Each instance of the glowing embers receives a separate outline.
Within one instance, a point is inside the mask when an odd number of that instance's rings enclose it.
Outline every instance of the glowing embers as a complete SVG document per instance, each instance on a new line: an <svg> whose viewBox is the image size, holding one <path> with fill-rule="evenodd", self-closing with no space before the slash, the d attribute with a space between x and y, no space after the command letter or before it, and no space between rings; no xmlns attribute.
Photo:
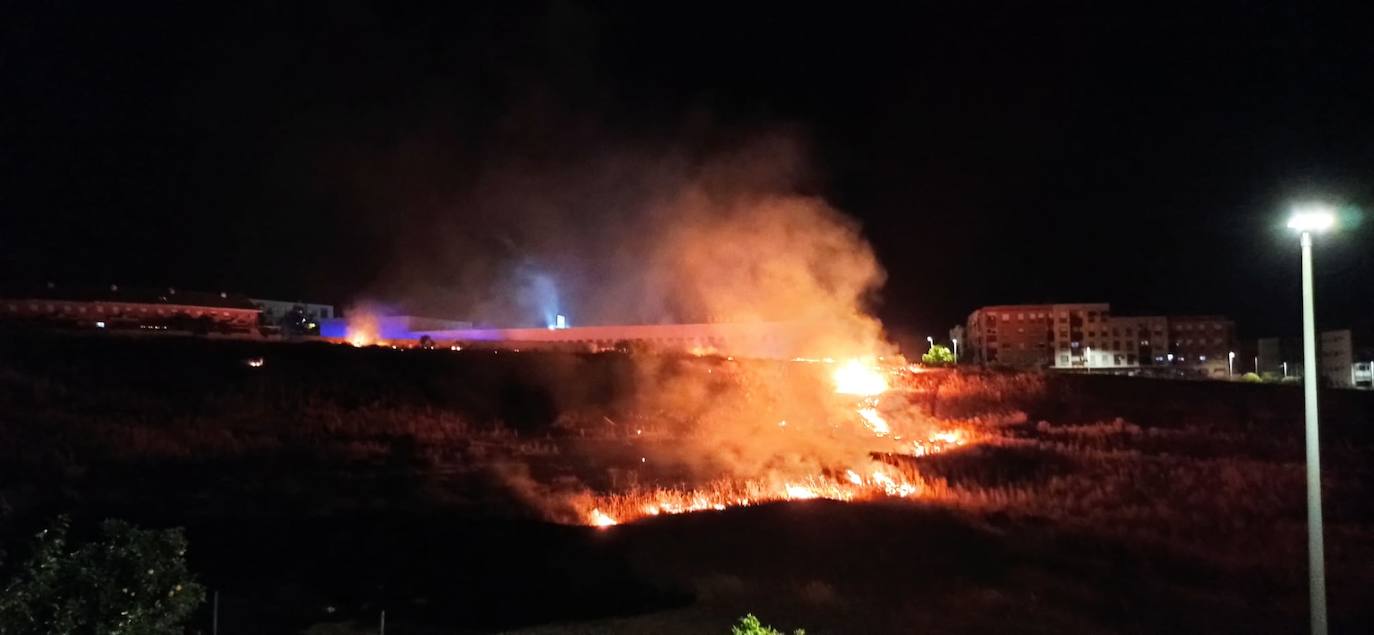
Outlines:
<svg viewBox="0 0 1374 635"><path fill-rule="evenodd" d="M968 441L963 430L955 430L937 431L930 434L925 441L911 441L912 455L919 457L938 453L950 448L965 445Z"/></svg>
<svg viewBox="0 0 1374 635"><path fill-rule="evenodd" d="M859 359L853 359L844 363L833 371L832 378L835 384L837 393L846 395L867 396L875 396L887 391L889 387L887 379L884 373L874 365Z"/></svg>

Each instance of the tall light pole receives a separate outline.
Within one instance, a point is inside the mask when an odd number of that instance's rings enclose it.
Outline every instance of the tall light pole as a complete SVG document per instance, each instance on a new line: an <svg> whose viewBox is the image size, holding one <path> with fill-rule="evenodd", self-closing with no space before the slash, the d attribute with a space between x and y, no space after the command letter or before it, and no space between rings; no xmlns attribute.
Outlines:
<svg viewBox="0 0 1374 635"><path fill-rule="evenodd" d="M1233 379L1234 375L1234 360L1236 355L1234 351L1228 352L1228 377Z"/></svg>
<svg viewBox="0 0 1374 635"><path fill-rule="evenodd" d="M929 336L928 335L926 339L927 339L929 346L930 349L933 349L934 344L933 343L933 337Z"/></svg>
<svg viewBox="0 0 1374 635"><path fill-rule="evenodd" d="M951 338L953 346L953 351L954 361L956 365L958 362L959 355L958 338Z"/></svg>
<svg viewBox="0 0 1374 635"><path fill-rule="evenodd" d="M1318 206L1295 209L1287 225L1300 233L1302 284L1305 425L1308 519L1309 585L1311 617L1311 630L1314 635L1326 635L1327 627L1322 511L1319 450L1316 354L1312 262L1312 234L1331 228L1335 222L1334 214L1327 208Z"/></svg>

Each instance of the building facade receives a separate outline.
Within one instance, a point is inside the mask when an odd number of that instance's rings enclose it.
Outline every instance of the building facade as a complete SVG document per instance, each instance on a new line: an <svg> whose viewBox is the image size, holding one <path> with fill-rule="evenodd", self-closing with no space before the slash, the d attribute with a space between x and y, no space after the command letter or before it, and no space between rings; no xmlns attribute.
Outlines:
<svg viewBox="0 0 1374 635"><path fill-rule="evenodd" d="M163 290L124 289L112 284L108 289L69 289L50 286L42 289L7 292L0 300L0 317L12 322L75 328L232 333L252 333L257 329L259 310L247 297L234 294L179 291L171 288Z"/></svg>
<svg viewBox="0 0 1374 635"><path fill-rule="evenodd" d="M1212 376L1229 374L1228 358L1234 340L1234 322L1221 316L1113 316L1108 303L1066 304L1006 305L983 307L970 314L966 326L966 359L978 363L1023 368L1074 370L1105 370L1150 368L1162 371Z"/></svg>
<svg viewBox="0 0 1374 635"><path fill-rule="evenodd" d="M1321 332L1318 342L1318 368L1324 384L1334 387L1347 388L1363 388L1374 387L1374 339L1364 333L1350 329Z"/></svg>
<svg viewBox="0 0 1374 635"><path fill-rule="evenodd" d="M271 323L277 323L288 313L298 307L309 317L317 321L329 320L338 317L333 305L313 303L285 301L251 298L250 301L261 310L263 319Z"/></svg>

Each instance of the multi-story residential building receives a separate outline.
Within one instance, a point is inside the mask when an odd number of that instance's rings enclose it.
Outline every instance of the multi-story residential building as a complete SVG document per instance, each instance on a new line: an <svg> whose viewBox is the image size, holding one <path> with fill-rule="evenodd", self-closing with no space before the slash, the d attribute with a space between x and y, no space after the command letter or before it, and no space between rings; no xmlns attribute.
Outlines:
<svg viewBox="0 0 1374 635"><path fill-rule="evenodd" d="M1134 369L1145 367L1210 375L1227 374L1227 358L1233 338L1234 324L1221 316L1113 316L1108 303L1079 303L1072 304L1004 305L979 308L969 316L966 327L966 359L974 362L1025 368L1070 369Z"/></svg>
<svg viewBox="0 0 1374 635"><path fill-rule="evenodd" d="M1202 316L1172 316L1168 317L1170 352L1174 355L1173 365L1196 369L1207 375L1224 376L1228 374L1229 355L1234 349L1234 322L1222 316L1206 315Z"/></svg>

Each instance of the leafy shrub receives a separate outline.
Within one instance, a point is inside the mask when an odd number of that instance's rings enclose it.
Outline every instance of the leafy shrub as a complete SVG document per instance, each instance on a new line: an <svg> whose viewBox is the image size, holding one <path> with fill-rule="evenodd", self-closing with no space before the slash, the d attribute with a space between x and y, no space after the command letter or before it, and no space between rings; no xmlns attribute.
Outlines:
<svg viewBox="0 0 1374 635"><path fill-rule="evenodd" d="M952 365L955 361L954 356L949 348L937 344L931 346L928 352L922 355L922 362L928 366L941 366Z"/></svg>
<svg viewBox="0 0 1374 635"><path fill-rule="evenodd" d="M182 632L182 624L204 599L204 589L194 581L185 564L186 541L179 529L143 530L119 520L108 520L101 524L101 538L73 548L69 544L67 518L59 518L51 528L39 533L32 555L22 564L0 594L0 634L106 634L147 635Z"/></svg>
<svg viewBox="0 0 1374 635"><path fill-rule="evenodd" d="M752 614L746 614L731 630L731 635L786 635L780 631L761 624L758 618ZM792 635L805 635L804 629L796 629Z"/></svg>
<svg viewBox="0 0 1374 635"><path fill-rule="evenodd" d="M1240 381L1247 383L1262 383L1263 379L1257 374L1253 372L1247 372L1241 376Z"/></svg>

